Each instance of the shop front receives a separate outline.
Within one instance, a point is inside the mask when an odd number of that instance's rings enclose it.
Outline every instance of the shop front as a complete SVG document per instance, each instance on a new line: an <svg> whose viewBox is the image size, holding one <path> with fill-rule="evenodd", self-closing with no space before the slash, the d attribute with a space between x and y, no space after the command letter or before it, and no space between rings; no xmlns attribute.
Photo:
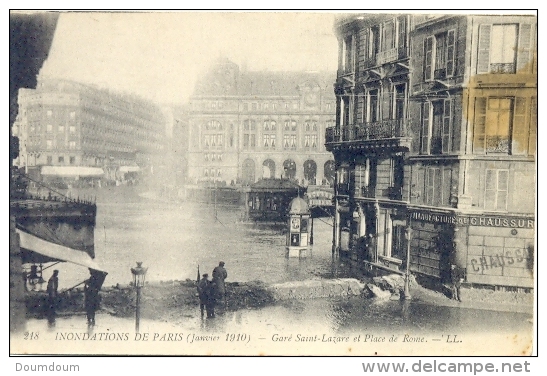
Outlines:
<svg viewBox="0 0 547 376"><path fill-rule="evenodd" d="M439 279L443 282L448 282L450 265L454 264L465 271L465 282L471 286L494 286L512 289L531 289L534 284L534 232L535 222L532 216L522 216L479 213L468 213L452 211L440 211L409 209L409 219L411 226L410 268L412 272Z"/></svg>

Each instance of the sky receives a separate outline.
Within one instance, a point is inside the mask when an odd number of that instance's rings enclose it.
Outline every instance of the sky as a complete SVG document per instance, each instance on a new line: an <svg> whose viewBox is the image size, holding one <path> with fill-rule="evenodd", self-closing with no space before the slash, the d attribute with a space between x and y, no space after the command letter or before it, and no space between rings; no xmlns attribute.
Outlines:
<svg viewBox="0 0 547 376"><path fill-rule="evenodd" d="M333 28L335 12L302 12L64 12L60 15L49 56L41 71L41 75L69 79L85 83L90 83L117 91L135 94L162 104L181 104L186 102L193 91L196 80L218 58L225 57L250 70L284 71L289 70L322 71L335 71L337 66L337 43Z"/></svg>

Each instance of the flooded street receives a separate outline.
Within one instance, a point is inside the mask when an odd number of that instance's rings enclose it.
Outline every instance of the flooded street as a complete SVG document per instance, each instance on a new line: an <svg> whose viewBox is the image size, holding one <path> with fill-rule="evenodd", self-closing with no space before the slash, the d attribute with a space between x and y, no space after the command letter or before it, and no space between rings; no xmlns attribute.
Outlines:
<svg viewBox="0 0 547 376"><path fill-rule="evenodd" d="M413 341L413 345L408 347L409 354L425 353L466 353L476 347L473 354L487 353L508 354L531 343L533 328L531 314L491 311L430 304L419 299L408 301L381 301L359 297L280 301L273 306L222 313L212 320L201 320L197 305L194 312L165 322L146 319L141 324L141 331L151 333L181 332L186 334L224 336L235 333L243 334L252 339L248 344L234 343L232 348L223 343L218 345L189 343L185 336L185 347L148 347L132 343L124 352L191 354L204 353L254 354L263 351L273 354L294 353L294 346L302 346L301 338L307 338L302 353L319 354L325 353L348 354L348 346L337 343L324 343L323 338L362 336L353 351L373 354L378 351L403 353L401 342ZM96 260L109 272L104 285L127 284L131 281L130 269L138 260L148 267L147 281L158 281L196 279L198 264L202 273L209 272L222 260L226 262L229 282L263 281L267 283L351 276L346 266L331 256L332 227L328 218L315 219L314 224L314 244L311 256L302 260L286 258L283 226L276 227L241 222L242 212L240 207L218 206L216 220L214 206L197 203L169 203L145 198L135 189L128 187L84 193L89 196L97 193L98 214L95 235ZM102 313L95 331L122 332L134 335L133 319L112 317ZM67 264L59 264L61 288L70 287L87 276L87 269ZM59 317L56 327L45 336L54 336L63 331L77 332L86 330L83 317ZM27 329L47 331L45 320L31 319ZM387 342L392 335L398 337L397 343L376 345L374 341ZM87 351L76 347L73 351ZM74 345L84 346L78 340ZM285 338L278 341L276 335ZM457 345L463 340L464 347Z"/></svg>
<svg viewBox="0 0 547 376"><path fill-rule="evenodd" d="M270 225L241 222L242 214L241 207L217 205L216 218L214 204L188 202L178 203L168 203L139 196L137 189L128 186L101 190L72 192L72 195L97 195L97 215L95 233L95 245L96 261L109 272L104 285L128 284L131 280L130 268L135 266L135 261L143 261L143 266L148 267L147 281L196 279L198 264L202 273L210 273L220 260L225 261L228 272L228 281L242 282L258 280L270 283L307 279L327 275L338 275L338 262L333 263L331 254L332 222L329 218L314 219L314 243L310 258L300 260L285 258L285 237L283 225ZM68 287L81 281L81 273L88 274L86 269L66 264L59 266L62 277L60 281L62 287Z"/></svg>

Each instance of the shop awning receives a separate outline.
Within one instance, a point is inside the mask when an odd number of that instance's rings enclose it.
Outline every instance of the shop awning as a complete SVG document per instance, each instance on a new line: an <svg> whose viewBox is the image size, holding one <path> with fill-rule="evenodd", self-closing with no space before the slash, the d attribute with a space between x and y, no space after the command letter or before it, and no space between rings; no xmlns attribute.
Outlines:
<svg viewBox="0 0 547 376"><path fill-rule="evenodd" d="M84 177L101 177L104 173L103 169L98 167L74 166L43 166L41 172L42 175L51 176L59 176L66 177L70 176L73 177L77 176Z"/></svg>
<svg viewBox="0 0 547 376"><path fill-rule="evenodd" d="M27 251L31 252L24 261L29 262L34 262L38 259L41 263L44 259L51 261L63 261L68 262L106 273L106 271L101 267L91 258L87 252L71 248L50 242L17 228L16 230L20 237L20 246L23 252Z"/></svg>
<svg viewBox="0 0 547 376"><path fill-rule="evenodd" d="M136 172L140 171L140 167L138 166L121 166L119 169L120 172Z"/></svg>

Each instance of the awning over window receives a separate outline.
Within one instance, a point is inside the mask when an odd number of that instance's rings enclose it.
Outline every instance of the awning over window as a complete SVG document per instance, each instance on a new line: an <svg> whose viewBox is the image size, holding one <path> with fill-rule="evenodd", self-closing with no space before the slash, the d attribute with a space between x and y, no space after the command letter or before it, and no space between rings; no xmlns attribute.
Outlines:
<svg viewBox="0 0 547 376"><path fill-rule="evenodd" d="M106 273L106 271L101 267L91 258L87 252L71 248L50 242L17 228L16 230L20 237L20 246L23 252L26 253L24 262L63 261L68 262Z"/></svg>
<svg viewBox="0 0 547 376"><path fill-rule="evenodd" d="M41 172L42 175L53 176L69 176L73 177L77 176L86 177L101 177L104 173L103 169L98 167L74 166L43 166Z"/></svg>

